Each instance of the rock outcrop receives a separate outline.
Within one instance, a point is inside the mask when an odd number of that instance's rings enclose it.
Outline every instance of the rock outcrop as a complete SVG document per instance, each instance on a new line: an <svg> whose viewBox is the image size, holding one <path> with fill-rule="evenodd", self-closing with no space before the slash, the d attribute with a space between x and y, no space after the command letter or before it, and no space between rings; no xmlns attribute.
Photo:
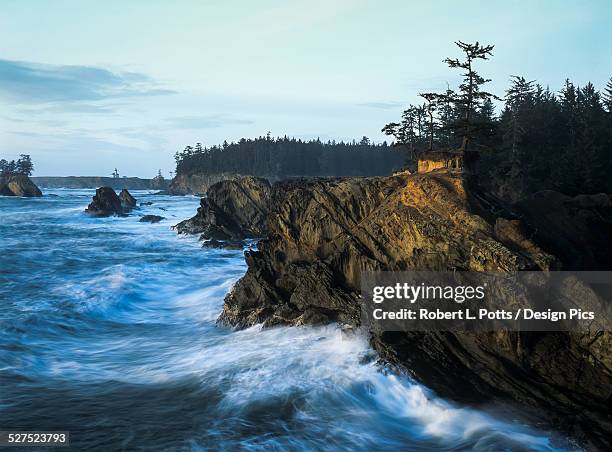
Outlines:
<svg viewBox="0 0 612 452"><path fill-rule="evenodd" d="M215 174L204 174L178 175L171 181L167 191L171 195L194 195L205 196L209 188L218 182L228 180L237 180L247 176L234 173L219 173ZM264 178L271 182L278 180L278 177L274 176L266 176Z"/></svg>
<svg viewBox="0 0 612 452"><path fill-rule="evenodd" d="M210 187L216 183L223 180L233 180L241 177L241 175L221 173L222 174L206 175L202 174L184 175L178 175L172 179L168 188L168 193L171 195L195 195L204 196Z"/></svg>
<svg viewBox="0 0 612 452"><path fill-rule="evenodd" d="M139 220L139 222L144 222L155 223L159 222L165 218L166 217L164 217L157 215L143 215Z"/></svg>
<svg viewBox="0 0 612 452"><path fill-rule="evenodd" d="M485 200L467 193L462 177L437 172L426 175L401 175L384 178L360 178L329 180L295 180L277 183L272 191L267 238L259 242L257 251L246 251L247 272L226 297L219 323L241 327L263 322L266 327L281 324L297 325L336 321L358 326L360 321L360 273L367 270L429 270L514 271L558 268L564 264L528 236L530 228L514 218L496 218ZM566 428L587 443L608 446L611 424L608 413L612 383L611 333L584 334L498 331L490 333L432 332L393 332L371 331L371 342L385 361L396 365L444 396L468 402L490 401L495 396L546 411L556 427ZM599 204L593 197L579 203L589 212L589 203ZM521 210L527 218L529 210L524 204Z"/></svg>
<svg viewBox="0 0 612 452"><path fill-rule="evenodd" d="M269 211L271 186L266 179L254 177L246 177L234 180L227 180L216 183L208 191L206 197L202 198L197 214L193 217L178 224L174 227L178 233L191 234L201 234L201 240L225 241L232 243L238 242L248 238L259 238L264 236L267 231L266 222Z"/></svg>
<svg viewBox="0 0 612 452"><path fill-rule="evenodd" d="M136 201L126 189L122 190L121 197L117 195L115 191L110 187L101 187L96 190L96 193L93 197L92 201L85 210L86 213L95 216L100 216L125 215L136 205Z"/></svg>
<svg viewBox="0 0 612 452"><path fill-rule="evenodd" d="M125 189L122 189L119 195L119 198L121 202L122 207L124 211L128 211L132 209L137 206L136 205L137 203L135 198L130 194L128 190L124 188Z"/></svg>
<svg viewBox="0 0 612 452"><path fill-rule="evenodd" d="M32 181L27 175L10 175L8 176L0 176L0 195L5 196L34 197L38 197L42 196L42 192Z"/></svg>

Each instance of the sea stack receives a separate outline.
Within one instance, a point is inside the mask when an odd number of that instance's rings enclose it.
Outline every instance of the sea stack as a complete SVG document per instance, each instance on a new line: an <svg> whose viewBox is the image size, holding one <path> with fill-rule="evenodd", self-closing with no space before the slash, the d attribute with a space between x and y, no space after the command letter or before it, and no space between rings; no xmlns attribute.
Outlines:
<svg viewBox="0 0 612 452"><path fill-rule="evenodd" d="M124 188L119 194L119 198L121 202L122 208L125 210L130 210L135 207L136 207L136 199L130 194L128 190Z"/></svg>
<svg viewBox="0 0 612 452"><path fill-rule="evenodd" d="M136 205L136 201L126 189L122 190L120 197L116 193L111 187L101 187L97 189L92 201L85 210L88 214L102 217L116 215L125 215Z"/></svg>
<svg viewBox="0 0 612 452"><path fill-rule="evenodd" d="M7 196L32 197L41 197L43 192L34 184L28 176L19 174L13 174L15 175L3 176L0 177L0 195Z"/></svg>

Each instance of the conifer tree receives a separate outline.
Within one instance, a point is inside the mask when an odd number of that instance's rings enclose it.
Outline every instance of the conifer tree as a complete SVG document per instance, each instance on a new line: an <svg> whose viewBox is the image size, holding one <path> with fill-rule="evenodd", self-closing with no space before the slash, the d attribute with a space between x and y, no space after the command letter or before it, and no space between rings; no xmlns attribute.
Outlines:
<svg viewBox="0 0 612 452"><path fill-rule="evenodd" d="M609 114L612 114L612 76L606 85L602 98L603 96L603 102L606 109Z"/></svg>
<svg viewBox="0 0 612 452"><path fill-rule="evenodd" d="M465 54L463 60L448 58L443 61L451 68L456 68L462 70L463 81L459 86L459 92L455 95L453 100L458 109L461 113L461 117L455 126L459 129L462 140L461 145L461 150L465 151L478 133L484 127L489 126L481 121L475 120L475 115L482 103L487 99L498 98L493 94L482 90L481 87L491 80L482 77L476 70L474 65L477 60L488 60L495 46L491 45L482 45L478 42L473 44L457 41L456 44Z"/></svg>
<svg viewBox="0 0 612 452"><path fill-rule="evenodd" d="M506 107L508 110L510 119L509 124L510 128L507 132L511 135L512 149L512 156L517 156L519 141L524 131L523 125L525 120L525 114L530 108L532 104L534 93L534 81L527 81L523 76L513 76L510 88L506 92Z"/></svg>
<svg viewBox="0 0 612 452"><path fill-rule="evenodd" d="M439 104L442 100L444 95L439 94L429 92L431 93L421 93L418 95L426 100L425 109L428 116L428 148L430 151L433 150L434 144L434 133L435 125L434 114Z"/></svg>
<svg viewBox="0 0 612 452"><path fill-rule="evenodd" d="M30 155L25 154L21 154L19 158L16 163L16 172L23 175L30 176L34 168Z"/></svg>

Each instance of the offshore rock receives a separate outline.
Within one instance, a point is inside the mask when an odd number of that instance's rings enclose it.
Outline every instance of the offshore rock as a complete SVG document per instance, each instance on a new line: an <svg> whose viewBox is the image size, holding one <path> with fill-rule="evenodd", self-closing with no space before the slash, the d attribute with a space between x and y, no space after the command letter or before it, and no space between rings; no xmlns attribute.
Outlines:
<svg viewBox="0 0 612 452"><path fill-rule="evenodd" d="M267 238L258 242L258 250L245 252L248 270L226 297L219 323L239 327L262 323L266 326L281 324L296 325L335 321L354 326L360 324L360 273L367 270L498 271L569 269L574 262L556 258L529 233L530 228L514 218L497 218L484 197L472 195L459 175L436 171L430 174L367 178L291 180L275 184L272 190ZM385 361L396 365L443 396L474 403L500 398L545 411L556 427L565 428L587 445L608 446L612 426L608 414L612 377L611 334L596 332L584 334L498 331L489 333L433 332L387 332L371 330L371 343ZM579 202L585 218L592 218L603 202L589 196ZM536 209L543 209L539 230L548 229L545 218L556 218L544 204ZM581 231L585 241L590 235L589 226L602 224L586 221ZM526 200L521 207L521 212L532 212Z"/></svg>
<svg viewBox="0 0 612 452"><path fill-rule="evenodd" d="M122 207L124 211L128 211L136 207L137 202L135 198L130 194L128 190L124 188L125 189L122 189L119 195L119 198L121 202Z"/></svg>
<svg viewBox="0 0 612 452"><path fill-rule="evenodd" d="M5 196L34 197L38 197L42 196L42 192L32 181L27 175L10 175L8 176L0 176L0 195Z"/></svg>
<svg viewBox="0 0 612 452"><path fill-rule="evenodd" d="M139 222L144 222L155 223L159 222L165 218L166 217L164 217L157 215L143 215L139 220Z"/></svg>
<svg viewBox="0 0 612 452"><path fill-rule="evenodd" d="M270 199L270 184L266 179L254 177L246 177L234 180L225 180L212 185L202 200L195 216L174 226L178 233L189 234L201 234L201 239L206 240L236 242L249 238L258 238L264 236L267 231L266 219L269 211Z"/></svg>
<svg viewBox="0 0 612 452"><path fill-rule="evenodd" d="M92 201L85 210L85 212L91 215L100 217L116 215L124 215L130 211L132 207L130 207L131 202L130 198L133 200L134 206L136 201L125 189L122 191L123 201L111 187L101 187L96 190L96 193L93 197Z"/></svg>

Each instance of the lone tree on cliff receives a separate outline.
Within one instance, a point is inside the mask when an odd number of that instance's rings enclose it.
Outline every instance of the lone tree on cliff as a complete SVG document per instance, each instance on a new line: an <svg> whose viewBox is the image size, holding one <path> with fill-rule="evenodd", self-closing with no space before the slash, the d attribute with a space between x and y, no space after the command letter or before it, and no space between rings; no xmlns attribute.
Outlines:
<svg viewBox="0 0 612 452"><path fill-rule="evenodd" d="M492 55L493 45L482 45L478 42L473 44L456 41L457 46L466 54L464 60L447 58L443 61L450 67L462 70L463 80L456 92L448 88L442 93L427 92L418 94L427 102L418 106L411 105L403 113L401 122L387 124L381 131L395 138L394 146L400 146L408 151L408 163L418 153L426 149L431 151L439 144L447 147L458 146L460 151L466 151L475 138L493 135L495 121L492 99L502 100L493 94L483 90L482 86L491 80L482 77L474 68L474 63L478 60L486 60Z"/></svg>
<svg viewBox="0 0 612 452"><path fill-rule="evenodd" d="M499 98L491 93L481 90L482 86L491 80L483 78L475 69L474 64L476 60L488 60L494 50L494 45L482 45L478 42L473 44L457 41L456 45L464 52L465 56L463 60L448 58L443 61L451 68L457 68L463 71L463 81L459 86L459 92L453 95L452 101L461 114L460 119L454 124L462 139L460 149L464 151L468 149L469 144L478 133L491 126L490 122L476 119L476 113L485 101Z"/></svg>

